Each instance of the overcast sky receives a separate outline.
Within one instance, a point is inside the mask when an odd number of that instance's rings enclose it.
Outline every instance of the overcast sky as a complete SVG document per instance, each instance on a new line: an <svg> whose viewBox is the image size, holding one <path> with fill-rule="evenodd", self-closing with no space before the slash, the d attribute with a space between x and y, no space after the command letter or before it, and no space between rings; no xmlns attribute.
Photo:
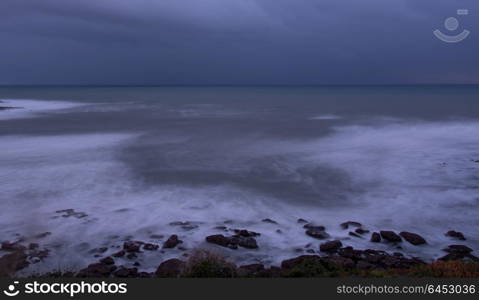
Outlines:
<svg viewBox="0 0 479 300"><path fill-rule="evenodd" d="M0 84L132 84L136 85L167 84L399 84L422 83L479 83L479 0L139 0L0 0ZM434 29L442 29L443 33L456 34L467 28L472 34L461 43L447 44L435 38L432 33ZM444 19L455 15L460 21L460 26L455 32L448 32L444 27ZM469 16L456 16L456 9L469 8Z"/></svg>

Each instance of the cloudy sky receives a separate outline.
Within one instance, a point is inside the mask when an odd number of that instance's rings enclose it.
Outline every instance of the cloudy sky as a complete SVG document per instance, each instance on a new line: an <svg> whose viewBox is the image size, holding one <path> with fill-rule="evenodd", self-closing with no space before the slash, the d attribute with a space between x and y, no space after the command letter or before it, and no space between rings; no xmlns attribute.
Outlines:
<svg viewBox="0 0 479 300"><path fill-rule="evenodd" d="M0 0L0 84L131 84L136 85L191 84L399 84L424 83L479 83L479 2L474 0L213 0ZM435 28L453 36L467 28L472 34L461 43L447 44L435 38L432 33ZM444 28L444 19L455 15L460 21L460 27L451 33ZM456 16L456 10L463 8L469 9L469 16Z"/></svg>

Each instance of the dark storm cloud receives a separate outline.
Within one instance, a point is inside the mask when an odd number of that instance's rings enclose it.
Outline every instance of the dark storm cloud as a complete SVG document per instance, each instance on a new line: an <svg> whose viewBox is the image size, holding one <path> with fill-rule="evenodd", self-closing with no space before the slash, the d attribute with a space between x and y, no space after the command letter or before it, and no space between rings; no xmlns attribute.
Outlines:
<svg viewBox="0 0 479 300"><path fill-rule="evenodd" d="M1 0L0 5L0 36L2 43L0 50L0 83L7 84L341 84L410 83L479 83L479 61L476 57L479 47L476 31L479 32L478 3L472 0L455 1L371 0L361 1L343 0L134 0ZM472 34L466 41L452 45L441 42L433 37L432 30L442 28L445 17L454 16L457 8L468 8L471 15L460 17L462 27L471 30Z"/></svg>

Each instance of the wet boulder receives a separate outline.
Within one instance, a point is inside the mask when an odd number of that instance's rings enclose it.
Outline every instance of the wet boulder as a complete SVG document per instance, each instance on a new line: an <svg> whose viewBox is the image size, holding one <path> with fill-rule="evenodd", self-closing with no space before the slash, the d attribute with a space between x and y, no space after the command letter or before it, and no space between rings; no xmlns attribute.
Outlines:
<svg viewBox="0 0 479 300"><path fill-rule="evenodd" d="M230 239L221 234L217 234L219 235L211 235L206 237L206 241L209 243L211 243L225 247L229 247L228 246L230 242Z"/></svg>
<svg viewBox="0 0 479 300"><path fill-rule="evenodd" d="M466 239L463 233L462 232L458 232L453 230L451 230L447 232L446 231L445 236L446 236L454 238L460 240L466 240Z"/></svg>
<svg viewBox="0 0 479 300"><path fill-rule="evenodd" d="M374 243L378 243L381 242L381 237L379 233L375 232L373 232L371 236L371 237L370 241Z"/></svg>
<svg viewBox="0 0 479 300"><path fill-rule="evenodd" d="M380 231L380 234L383 239L389 242L400 242L402 241L401 237L394 232L392 231Z"/></svg>
<svg viewBox="0 0 479 300"><path fill-rule="evenodd" d="M426 240L421 236L415 233L407 232L402 231L399 235L405 239L405 240L414 245L419 245L426 244Z"/></svg>
<svg viewBox="0 0 479 300"><path fill-rule="evenodd" d="M470 254L474 250L464 245L449 245L447 248L443 249L443 251L454 254Z"/></svg>
<svg viewBox="0 0 479 300"><path fill-rule="evenodd" d="M178 236L176 235L172 235L164 242L163 247L164 248L173 248L177 246L179 244L183 242L184 241L179 240Z"/></svg>

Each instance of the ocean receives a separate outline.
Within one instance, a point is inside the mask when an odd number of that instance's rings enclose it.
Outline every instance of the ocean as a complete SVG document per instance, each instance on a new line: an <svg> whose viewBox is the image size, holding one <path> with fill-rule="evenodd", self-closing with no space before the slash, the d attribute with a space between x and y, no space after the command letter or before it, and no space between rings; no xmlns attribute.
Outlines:
<svg viewBox="0 0 479 300"><path fill-rule="evenodd" d="M104 255L118 251L125 240L137 240L160 244L171 234L177 234L183 242L179 248L147 252L135 260L123 259L126 266L139 261L142 270L151 271L164 259L183 256L193 249L204 248L216 251L239 264L255 263L274 264L302 253L307 249L318 251L319 241L307 236L297 220L302 218L325 227L332 239L341 239L344 245L362 249L374 248L432 260L445 254L441 249L456 242L443 234L449 230L462 231L467 239L462 243L478 250L479 199L479 86L332 86L310 87L0 87L0 107L18 107L0 111L0 241L21 240L38 243L51 252L43 261L31 264L23 273L57 270L76 270L94 262L97 249L106 248ZM403 242L399 248L386 243L372 244L368 236L352 237L339 224L346 221L358 221L370 232L382 230L408 231L420 234L428 241L426 245L416 246ZM228 249L205 243L205 236L226 233L217 226L260 232L257 249ZM189 222L172 226L171 222ZM261 221L268 218L277 223Z"/></svg>

